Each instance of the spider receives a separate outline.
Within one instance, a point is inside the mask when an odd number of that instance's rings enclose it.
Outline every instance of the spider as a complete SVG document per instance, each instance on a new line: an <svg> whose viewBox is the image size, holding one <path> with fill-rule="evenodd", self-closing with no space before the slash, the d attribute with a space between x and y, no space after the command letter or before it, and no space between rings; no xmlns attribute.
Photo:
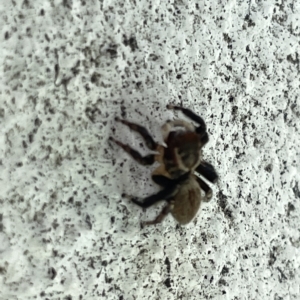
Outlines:
<svg viewBox="0 0 300 300"><path fill-rule="evenodd" d="M109 139L113 141L129 154L134 160L143 165L151 165L155 162L159 162L159 166L152 172L152 179L156 184L160 185L161 189L158 193L151 195L140 201L136 198L131 198L131 201L143 208L147 208L160 201L165 200L167 203L158 216L153 221L143 222L147 225L160 223L170 212L180 225L184 225L190 223L197 213L200 207L201 201L208 202L212 197L212 190L202 179L194 174L195 172L199 173L209 181L215 183L218 178L218 176L213 166L202 159L202 148L208 141L208 135L206 129L206 125L203 119L190 110L179 106L167 105L168 109L178 110L197 124L197 126L180 119L176 119L172 121L168 121L161 127L163 137L166 147L155 142L146 128L142 126L117 117L115 120L122 123L140 134L149 149L157 153L144 156L129 146L111 137ZM201 197L201 189L205 192L205 196Z"/></svg>

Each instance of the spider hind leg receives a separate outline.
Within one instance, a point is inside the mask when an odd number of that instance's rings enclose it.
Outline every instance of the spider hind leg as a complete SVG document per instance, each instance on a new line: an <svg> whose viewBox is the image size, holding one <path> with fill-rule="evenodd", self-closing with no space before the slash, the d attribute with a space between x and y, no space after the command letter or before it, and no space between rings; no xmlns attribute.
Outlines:
<svg viewBox="0 0 300 300"><path fill-rule="evenodd" d="M155 219L151 221L147 221L143 222L143 225L154 225L162 222L168 214L172 211L174 204L171 202L164 207L163 208L159 214Z"/></svg>
<svg viewBox="0 0 300 300"><path fill-rule="evenodd" d="M174 180L173 180L170 178L160 174L153 174L152 176L152 180L157 184L163 187L165 187L169 186L174 185Z"/></svg>
<svg viewBox="0 0 300 300"><path fill-rule="evenodd" d="M130 200L137 205L143 208L147 208L153 205L158 202L165 200L167 201L173 196L176 191L176 187L169 187L162 190L155 194L149 196L142 200L141 201L134 197Z"/></svg>
<svg viewBox="0 0 300 300"><path fill-rule="evenodd" d="M158 202L165 200L165 201L170 202L170 200L178 191L179 185L184 182L189 178L190 174L190 172L188 172L175 179L170 179L164 176L159 176L161 180L159 184L164 185L165 185L164 188L155 194L149 196L140 201L133 197L131 200L133 202L139 206L143 208L147 208L153 205Z"/></svg>

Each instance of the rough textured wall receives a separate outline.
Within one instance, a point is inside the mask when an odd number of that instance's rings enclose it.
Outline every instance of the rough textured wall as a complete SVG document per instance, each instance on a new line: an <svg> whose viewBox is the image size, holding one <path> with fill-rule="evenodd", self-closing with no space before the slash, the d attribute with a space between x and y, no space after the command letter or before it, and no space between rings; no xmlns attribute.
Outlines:
<svg viewBox="0 0 300 300"><path fill-rule="evenodd" d="M0 3L0 85L0 204L0 298L4 300L27 299L262 299L299 299L300 264L299 211L300 207L299 158L300 133L299 73L300 9L299 1L290 0L244 1L158 1L122 0L118 1L80 0L7 0ZM108 137L113 134L146 154L141 138L113 121L116 115L145 124L159 142L161 138L159 129L163 122L177 115L165 108L169 102L191 108L206 120L211 140L204 150L204 157L216 166L220 177L211 202L203 205L195 221L185 227L178 226L170 216L160 225L141 229L140 222L154 217L161 206L144 211L120 196L125 193L143 197L158 189L149 179L152 169L138 165L116 146L109 144Z"/></svg>

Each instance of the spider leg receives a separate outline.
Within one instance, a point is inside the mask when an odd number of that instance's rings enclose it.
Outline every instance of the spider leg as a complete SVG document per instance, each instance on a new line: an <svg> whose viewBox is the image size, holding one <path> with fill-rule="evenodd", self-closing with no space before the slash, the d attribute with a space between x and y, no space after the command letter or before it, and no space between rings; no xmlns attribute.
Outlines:
<svg viewBox="0 0 300 300"><path fill-rule="evenodd" d="M201 143L203 147L209 140L208 133L206 131L201 133L201 131L200 134L198 129L200 128L200 131L202 130L201 127L197 127L199 128L196 128L196 132L199 134Z"/></svg>
<svg viewBox="0 0 300 300"><path fill-rule="evenodd" d="M153 205L158 202L165 200L167 201L172 197L173 197L177 190L176 186L172 186L174 187L169 187L165 188L157 193L149 196L144 199L140 201L137 200L137 198L131 198L131 201L143 208L147 208Z"/></svg>
<svg viewBox="0 0 300 300"><path fill-rule="evenodd" d="M132 130L137 132L141 135L145 142L147 146L150 150L156 150L156 149L158 145L153 139L152 137L146 128L142 126L117 117L115 120L118 122L120 122L127 126Z"/></svg>
<svg viewBox="0 0 300 300"><path fill-rule="evenodd" d="M155 160L155 156L154 154L150 154L143 157L139 152L133 149L129 146L111 137L109 139L113 141L118 145L126 152L135 160L139 163L143 165L151 165L153 164Z"/></svg>
<svg viewBox="0 0 300 300"><path fill-rule="evenodd" d="M152 175L152 180L157 184L161 186L166 187L172 185L174 185L174 180L173 180L170 178L163 175Z"/></svg>
<svg viewBox="0 0 300 300"><path fill-rule="evenodd" d="M209 140L206 132L206 125L204 120L199 116L192 111L190 110L179 106L167 105L167 108L170 109L178 110L182 111L182 113L195 122L200 125L200 126L196 128L196 132L201 136L201 140L202 140L202 136L205 136L206 133L206 135L205 139Z"/></svg>
<svg viewBox="0 0 300 300"><path fill-rule="evenodd" d="M205 202L209 202L211 200L212 196L212 191L210 187L200 178L196 176L196 179L201 188L205 193L205 198L201 200L203 200Z"/></svg>
<svg viewBox="0 0 300 300"><path fill-rule="evenodd" d="M213 183L217 182L218 176L215 169L214 168L210 163L203 161L201 161L200 165L197 167L195 171L199 173L203 176L208 180Z"/></svg>
<svg viewBox="0 0 300 300"><path fill-rule="evenodd" d="M171 211L174 205L172 202L170 202L164 207L160 213L154 220L150 221L143 222L144 225L154 225L162 222L165 218Z"/></svg>
<svg viewBox="0 0 300 300"><path fill-rule="evenodd" d="M178 185L182 183L188 179L190 175L190 172L187 172L176 178L170 178L164 175L160 174L153 174L152 176L152 180L157 184L166 188L168 187L170 188Z"/></svg>
<svg viewBox="0 0 300 300"><path fill-rule="evenodd" d="M164 176L160 175L155 175L156 179L160 178L159 184L164 184L164 188L162 190L155 194L151 195L147 197L141 201L138 201L137 198L131 198L131 201L140 206L140 207L147 208L162 200L170 201L170 197L171 199L176 193L178 189L178 185L188 179L190 175L190 172L188 172L175 179L170 179Z"/></svg>

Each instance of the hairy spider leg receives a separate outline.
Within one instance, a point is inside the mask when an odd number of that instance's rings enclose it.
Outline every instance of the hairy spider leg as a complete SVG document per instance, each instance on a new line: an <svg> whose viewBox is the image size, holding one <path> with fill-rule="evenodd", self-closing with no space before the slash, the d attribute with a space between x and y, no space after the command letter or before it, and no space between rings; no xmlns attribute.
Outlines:
<svg viewBox="0 0 300 300"><path fill-rule="evenodd" d="M173 187L169 187L165 188L157 193L149 196L140 201L137 200L137 198L131 198L131 201L139 206L143 208L147 208L155 204L156 203L164 200L167 201L175 195L177 190L177 187L174 185Z"/></svg>
<svg viewBox="0 0 300 300"><path fill-rule="evenodd" d="M144 140L146 144L149 149L155 151L158 145L153 139L152 137L146 128L142 126L117 117L115 120L122 123L127 126L132 130L137 132L141 135Z"/></svg>
<svg viewBox="0 0 300 300"><path fill-rule="evenodd" d="M180 183L185 182L183 181L187 180L190 175L190 172L188 172L175 179L169 179L169 181L167 177L164 178L164 182L165 184L167 180L169 182L168 183L164 189L163 189L157 193L149 196L140 201L137 200L137 198L131 198L131 201L140 206L140 207L147 208L151 206L160 201L164 200L169 202L171 198L175 195L178 190Z"/></svg>
<svg viewBox="0 0 300 300"><path fill-rule="evenodd" d="M135 160L142 165L151 165L153 164L155 160L155 156L154 154L150 154L145 156L142 156L140 153L129 146L117 140L112 137L108 138L113 141L118 145L126 152Z"/></svg>
<svg viewBox="0 0 300 300"><path fill-rule="evenodd" d="M200 136L201 141L204 145L208 140L208 135L206 131L206 124L204 120L199 116L192 111L190 110L179 106L167 105L167 108L170 109L178 110L182 111L183 114L195 122L200 125L200 126L196 128L196 131Z"/></svg>
<svg viewBox="0 0 300 300"><path fill-rule="evenodd" d="M157 184L163 187L166 187L174 185L174 180L173 180L170 178L160 174L158 175L153 174L152 176L152 180Z"/></svg>
<svg viewBox="0 0 300 300"><path fill-rule="evenodd" d="M159 214L155 219L151 221L147 221L143 222L143 225L154 225L162 222L165 218L172 210L174 205L171 200L166 206L165 205Z"/></svg>
<svg viewBox="0 0 300 300"><path fill-rule="evenodd" d="M218 177L217 173L213 166L209 163L204 161L200 161L202 162L197 167L195 171L199 173L203 176L208 180L213 183L214 183L217 181Z"/></svg>
<svg viewBox="0 0 300 300"><path fill-rule="evenodd" d="M196 175L196 180L197 182L201 188L205 193L205 198L201 200L208 202L211 200L212 196L212 191L210 187L200 178L197 176Z"/></svg>

